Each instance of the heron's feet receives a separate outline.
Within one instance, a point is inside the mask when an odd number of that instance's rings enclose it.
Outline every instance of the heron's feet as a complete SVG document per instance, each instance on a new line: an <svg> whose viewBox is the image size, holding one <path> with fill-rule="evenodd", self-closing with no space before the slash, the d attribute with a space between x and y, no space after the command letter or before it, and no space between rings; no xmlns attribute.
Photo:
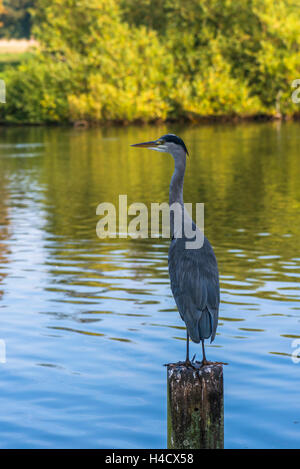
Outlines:
<svg viewBox="0 0 300 469"><path fill-rule="evenodd" d="M191 359L193 360L186 359L185 362L182 362L183 365L189 368L193 368L195 371L197 368L197 366L194 360L195 358L195 354L193 358Z"/></svg>
<svg viewBox="0 0 300 469"><path fill-rule="evenodd" d="M196 370L198 370L203 367L205 366L214 365L228 365L228 363L222 362L213 362L205 360L199 361L194 361L194 356L192 360L193 361L188 360L182 361L175 363L169 363L164 365L164 366L177 367L182 366Z"/></svg>
<svg viewBox="0 0 300 469"><path fill-rule="evenodd" d="M165 364L165 366L178 367L184 367L191 368L195 370L199 368L199 364L197 368L196 363L192 362L194 361L186 360L184 361L180 361L176 363L173 363Z"/></svg>
<svg viewBox="0 0 300 469"><path fill-rule="evenodd" d="M205 359L203 359L200 363L201 367L209 365L211 365L214 363L209 361L208 361Z"/></svg>
<svg viewBox="0 0 300 469"><path fill-rule="evenodd" d="M184 364L186 367L190 367L194 368L194 367L193 363L189 360L186 360L184 363Z"/></svg>
<svg viewBox="0 0 300 469"><path fill-rule="evenodd" d="M211 365L228 365L228 363L224 362L216 362L208 361L205 359L200 362L196 362L196 363L200 363L200 365L201 367Z"/></svg>

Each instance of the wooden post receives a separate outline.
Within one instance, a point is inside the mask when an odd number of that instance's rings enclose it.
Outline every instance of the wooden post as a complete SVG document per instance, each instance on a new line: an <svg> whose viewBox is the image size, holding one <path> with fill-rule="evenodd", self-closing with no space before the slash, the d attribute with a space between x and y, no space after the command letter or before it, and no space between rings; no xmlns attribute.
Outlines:
<svg viewBox="0 0 300 469"><path fill-rule="evenodd" d="M203 366L197 361L193 367L187 367L184 363L172 364L167 365L168 391L168 449L220 449L224 447L224 409L223 386L223 368L222 364L214 363Z"/></svg>

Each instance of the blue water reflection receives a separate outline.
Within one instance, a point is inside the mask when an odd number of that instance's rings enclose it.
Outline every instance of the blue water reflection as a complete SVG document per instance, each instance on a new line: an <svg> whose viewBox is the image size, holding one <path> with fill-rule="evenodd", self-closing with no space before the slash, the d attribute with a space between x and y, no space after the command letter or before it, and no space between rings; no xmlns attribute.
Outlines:
<svg viewBox="0 0 300 469"><path fill-rule="evenodd" d="M99 240L96 236L96 206L103 201L117 203L119 194L128 194L129 203L136 201L147 203L166 201L173 164L168 155L134 152L128 144L154 138L168 131L180 134L187 143L191 155L186 174L185 201L205 203L205 230L214 247L219 263L221 279L221 305L219 326L215 342L207 347L208 359L229 362L225 369L225 447L233 448L298 448L300 439L300 365L292 360L294 340L300 340L299 247L300 225L299 124L289 123L281 126L272 123L258 125L157 128L114 128L79 131L71 129L19 128L0 129L0 338L6 342L6 363L0 363L0 447L35 447L165 448L167 439L166 370L162 364L185 358L185 328L179 317L170 291L167 267L168 240L159 239L139 240L123 239ZM201 352L193 343L191 353Z"/></svg>

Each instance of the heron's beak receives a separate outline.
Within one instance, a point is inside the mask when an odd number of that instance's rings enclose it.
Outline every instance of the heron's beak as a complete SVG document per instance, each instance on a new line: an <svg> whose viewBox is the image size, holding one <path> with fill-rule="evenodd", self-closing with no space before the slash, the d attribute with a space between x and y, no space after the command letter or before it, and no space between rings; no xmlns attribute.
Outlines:
<svg viewBox="0 0 300 469"><path fill-rule="evenodd" d="M161 139L157 139L159 140L146 142L130 145L134 147L145 148L158 151L161 152L166 152L168 151L164 143Z"/></svg>
<svg viewBox="0 0 300 469"><path fill-rule="evenodd" d="M134 144L130 145L133 147L136 147L152 149L157 149L157 147L162 143L158 141L149 141L147 142L146 142Z"/></svg>

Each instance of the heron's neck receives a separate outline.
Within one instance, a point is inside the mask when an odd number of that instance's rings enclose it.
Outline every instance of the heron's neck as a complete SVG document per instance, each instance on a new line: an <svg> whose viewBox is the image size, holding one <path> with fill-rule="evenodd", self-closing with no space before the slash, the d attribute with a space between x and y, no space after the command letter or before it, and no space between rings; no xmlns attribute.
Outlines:
<svg viewBox="0 0 300 469"><path fill-rule="evenodd" d="M169 206L176 202L179 202L183 206L183 188L186 160L185 154L180 156L176 157L174 155L175 167L173 175L171 179L169 193Z"/></svg>

